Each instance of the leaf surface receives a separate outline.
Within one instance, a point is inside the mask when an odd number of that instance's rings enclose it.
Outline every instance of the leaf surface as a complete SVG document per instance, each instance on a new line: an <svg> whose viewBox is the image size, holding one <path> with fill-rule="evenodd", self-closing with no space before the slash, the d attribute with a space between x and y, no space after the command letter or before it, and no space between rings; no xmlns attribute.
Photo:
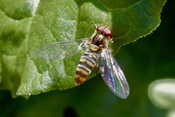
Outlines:
<svg viewBox="0 0 175 117"><path fill-rule="evenodd" d="M36 58L34 55L35 50L42 45L52 42L90 37L93 33L95 29L95 25L99 26L107 24L112 26L111 30L113 31L114 43L110 46L112 50L118 50L121 46L134 41L143 36L145 36L155 30L160 23L160 15L162 8L166 1L166 0L116 0L108 0L110 1L102 0L97 1L95 0L85 0L81 1L75 0L51 0L53 1L45 0L40 1L38 0L19 0L15 1L11 0L0 0L0 22L0 89L10 89L14 97L16 94L25 95L36 94L42 92L46 92L55 89L65 89L73 87L75 83L74 78L75 70L79 61L82 52L78 53L71 57L59 60L47 60ZM91 77L96 74L93 73L89 76Z"/></svg>

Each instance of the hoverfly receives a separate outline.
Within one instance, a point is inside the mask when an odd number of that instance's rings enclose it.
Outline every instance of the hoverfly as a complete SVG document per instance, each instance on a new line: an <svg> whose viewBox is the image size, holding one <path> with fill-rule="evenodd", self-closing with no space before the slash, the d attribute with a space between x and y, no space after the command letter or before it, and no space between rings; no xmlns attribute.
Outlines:
<svg viewBox="0 0 175 117"><path fill-rule="evenodd" d="M97 63L102 76L105 82L112 92L118 96L124 99L128 97L129 93L129 87L127 81L123 72L108 47L108 43L112 42L112 33L108 26L100 26L98 27L97 27L94 33L91 37L87 38L72 40L63 41L50 43L39 47L40 48L36 49L35 54L36 56L41 58L50 59L56 58L57 59L61 59L72 56L82 50L82 48L85 48L86 50L82 56L81 55L80 61L76 69L75 76L75 85L78 85L85 81L88 76L91 72L91 71Z"/></svg>

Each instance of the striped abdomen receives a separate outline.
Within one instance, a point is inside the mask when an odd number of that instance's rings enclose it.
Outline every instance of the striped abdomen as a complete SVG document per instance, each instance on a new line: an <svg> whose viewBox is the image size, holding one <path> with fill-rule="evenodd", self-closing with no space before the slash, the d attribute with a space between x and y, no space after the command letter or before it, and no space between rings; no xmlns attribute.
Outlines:
<svg viewBox="0 0 175 117"><path fill-rule="evenodd" d="M99 57L99 53L91 52L90 52L89 48L88 50L86 50L82 56L81 55L80 61L77 67L75 75L75 80L76 84L79 84L83 82L84 80L85 82L85 80L91 72L92 68L94 68L94 65L95 67L97 61Z"/></svg>

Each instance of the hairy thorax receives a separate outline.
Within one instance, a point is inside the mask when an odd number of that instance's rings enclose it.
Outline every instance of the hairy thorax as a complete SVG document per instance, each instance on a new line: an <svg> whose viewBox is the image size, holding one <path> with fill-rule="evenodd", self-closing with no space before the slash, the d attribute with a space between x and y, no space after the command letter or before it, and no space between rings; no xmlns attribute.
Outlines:
<svg viewBox="0 0 175 117"><path fill-rule="evenodd" d="M106 40L107 36L106 38L103 34L97 33L97 34L93 36L91 40L90 47L91 51L96 52L100 52L104 47L105 49L106 44Z"/></svg>

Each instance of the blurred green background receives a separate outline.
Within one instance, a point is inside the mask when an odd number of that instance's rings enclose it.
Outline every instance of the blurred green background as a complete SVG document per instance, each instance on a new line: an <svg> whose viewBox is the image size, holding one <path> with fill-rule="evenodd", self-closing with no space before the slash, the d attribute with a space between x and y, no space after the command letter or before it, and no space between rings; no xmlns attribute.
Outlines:
<svg viewBox="0 0 175 117"><path fill-rule="evenodd" d="M0 117L6 117L10 116L21 117L36 117L41 116L45 117L52 116L64 117L69 116L79 116L83 117L96 116L107 117L105 116L114 117L165 117L166 111L155 107L149 99L147 91L149 84L157 79L166 78L168 77L175 78L175 71L174 73L175 65L175 40L175 11L174 7L175 1L169 0L165 5L161 14L161 24L152 34L140 39L136 43L131 43L121 48L119 53L115 56L126 76L131 90L129 97L125 100L121 99L117 97L111 92L102 79L100 75L97 76L89 80L82 85L71 89L61 91L57 90L46 93L42 93L38 95L32 95L28 100L22 97L12 98L10 92L6 90L0 90Z"/></svg>

